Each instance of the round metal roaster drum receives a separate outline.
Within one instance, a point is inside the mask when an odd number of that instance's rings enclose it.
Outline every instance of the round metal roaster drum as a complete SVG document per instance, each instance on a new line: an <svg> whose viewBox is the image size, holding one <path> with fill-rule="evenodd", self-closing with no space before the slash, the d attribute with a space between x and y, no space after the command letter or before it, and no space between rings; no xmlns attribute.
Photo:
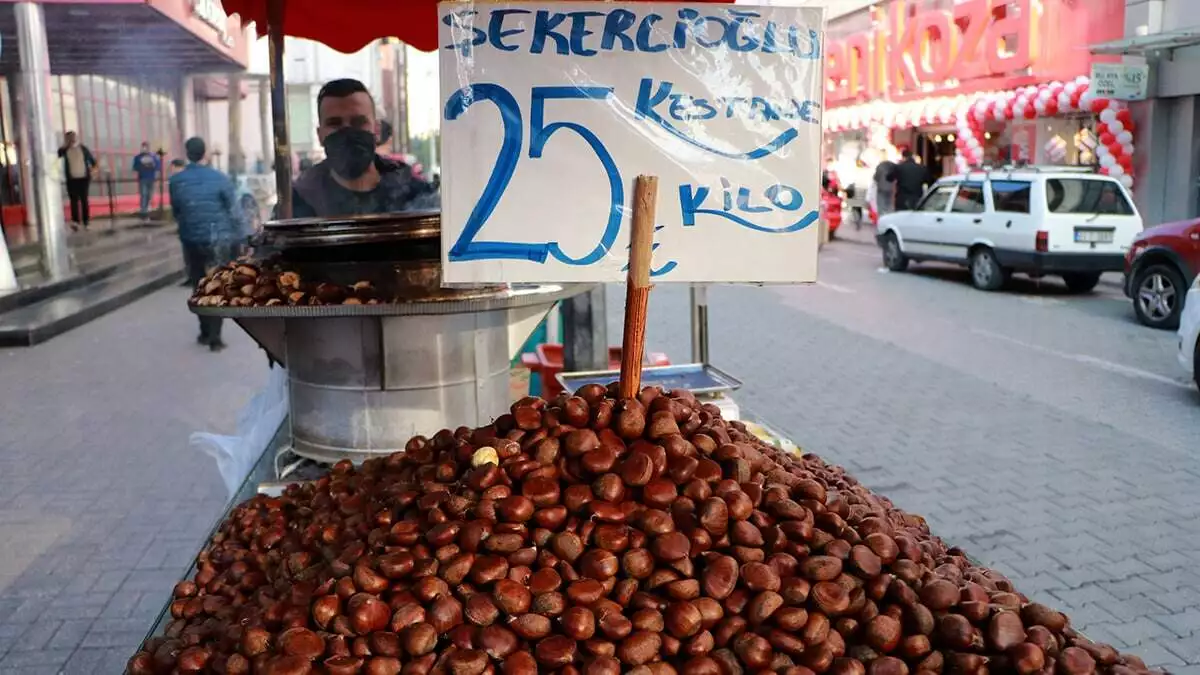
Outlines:
<svg viewBox="0 0 1200 675"><path fill-rule="evenodd" d="M432 212L326 220L307 219L267 223L253 242L260 257L268 255L305 278L346 285L367 280L388 297L401 297L401 302L375 305L240 307L191 307L196 313L233 317L272 357L288 368L292 443L294 453L317 461L360 460L402 449L407 440L417 434L431 435L442 428L485 425L510 406L509 369L513 353L539 319L556 301L587 289L583 286L542 286L447 289L441 287L438 213Z"/></svg>

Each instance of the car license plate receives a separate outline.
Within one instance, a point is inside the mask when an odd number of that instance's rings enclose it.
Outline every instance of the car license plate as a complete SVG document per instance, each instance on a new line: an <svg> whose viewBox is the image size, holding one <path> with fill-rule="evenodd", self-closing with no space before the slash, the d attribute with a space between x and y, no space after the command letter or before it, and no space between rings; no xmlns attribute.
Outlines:
<svg viewBox="0 0 1200 675"><path fill-rule="evenodd" d="M1074 240L1078 243L1113 243L1113 229L1075 228L1074 233Z"/></svg>

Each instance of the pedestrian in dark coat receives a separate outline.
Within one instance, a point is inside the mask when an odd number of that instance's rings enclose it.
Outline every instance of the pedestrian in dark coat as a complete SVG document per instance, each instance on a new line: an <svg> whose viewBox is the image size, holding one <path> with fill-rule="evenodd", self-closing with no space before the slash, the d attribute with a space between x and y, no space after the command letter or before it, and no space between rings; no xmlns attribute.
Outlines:
<svg viewBox="0 0 1200 675"><path fill-rule="evenodd" d="M896 202L897 210L915 210L927 186L932 182L930 173L926 166L916 163L911 150L905 149L902 153L902 160L896 169Z"/></svg>
<svg viewBox="0 0 1200 675"><path fill-rule="evenodd" d="M185 148L189 164L170 178L169 190L172 213L179 227L179 234L183 248L188 278L194 288L209 270L232 259L244 236L243 225L238 210L233 182L228 176L204 163L206 149L204 141L197 136L186 141ZM221 339L221 318L201 316L198 342L218 352L225 347Z"/></svg>

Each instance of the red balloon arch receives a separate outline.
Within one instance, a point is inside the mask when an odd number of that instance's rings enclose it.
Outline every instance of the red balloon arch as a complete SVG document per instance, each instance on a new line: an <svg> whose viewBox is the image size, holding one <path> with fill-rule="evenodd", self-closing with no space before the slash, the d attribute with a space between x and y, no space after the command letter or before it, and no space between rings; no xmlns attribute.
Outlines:
<svg viewBox="0 0 1200 675"><path fill-rule="evenodd" d="M958 153L956 160L958 170L965 171L983 164L984 124L990 120L1030 120L1077 112L1092 112L1100 117L1095 129L1096 142L1085 139L1081 142L1096 156L1100 173L1115 177L1128 188L1133 187L1134 122L1125 102L1091 95L1088 77L1082 76L1070 82L1057 82L1021 88L1011 91L979 95L975 100L933 100L906 114L889 111L885 106L871 104L829 111L826 115L826 128L836 132L882 124L891 127L955 123L958 131L955 142ZM1046 150L1053 155L1065 153L1065 144L1047 142Z"/></svg>

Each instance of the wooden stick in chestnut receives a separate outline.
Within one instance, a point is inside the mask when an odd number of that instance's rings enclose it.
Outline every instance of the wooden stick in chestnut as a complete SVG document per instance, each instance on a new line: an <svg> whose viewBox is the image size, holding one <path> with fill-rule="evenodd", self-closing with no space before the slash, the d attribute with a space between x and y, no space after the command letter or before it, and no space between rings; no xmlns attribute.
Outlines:
<svg viewBox="0 0 1200 675"><path fill-rule="evenodd" d="M645 335L649 294L651 289L650 276L656 211L657 185L657 176L639 175L635 181L629 259L620 380L620 394L622 399L637 398L641 385L641 372L645 349Z"/></svg>

